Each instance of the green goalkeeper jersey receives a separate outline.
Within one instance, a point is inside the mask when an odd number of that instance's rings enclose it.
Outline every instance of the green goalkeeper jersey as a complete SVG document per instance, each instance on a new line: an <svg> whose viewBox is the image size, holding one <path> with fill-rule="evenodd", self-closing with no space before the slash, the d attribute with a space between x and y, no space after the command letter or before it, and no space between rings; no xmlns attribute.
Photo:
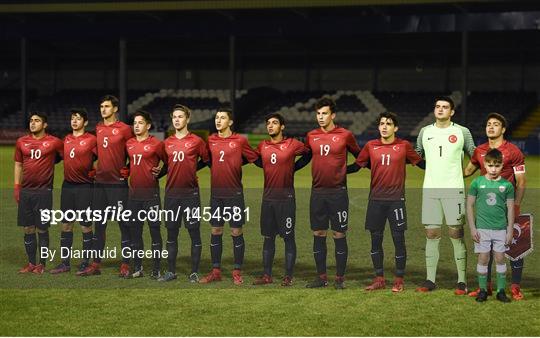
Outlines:
<svg viewBox="0 0 540 338"><path fill-rule="evenodd" d="M500 176L498 180L490 180L483 176L475 178L471 184L468 194L477 198L475 203L476 211L475 224L477 229L505 230L507 226L507 208L506 201L514 199L514 186L508 181Z"/></svg>
<svg viewBox="0 0 540 338"><path fill-rule="evenodd" d="M433 124L423 127L418 136L416 144L416 152L425 159L426 163L425 173L423 186L426 191L431 191L434 197L450 196L456 194L464 198L463 157L465 151L471 158L475 148L474 141L470 132L467 128L452 122L447 128L440 128Z"/></svg>

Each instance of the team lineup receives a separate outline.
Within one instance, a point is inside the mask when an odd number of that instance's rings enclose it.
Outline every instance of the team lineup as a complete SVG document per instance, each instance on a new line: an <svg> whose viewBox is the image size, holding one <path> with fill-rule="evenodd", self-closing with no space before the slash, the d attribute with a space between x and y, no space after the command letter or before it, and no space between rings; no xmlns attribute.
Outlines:
<svg viewBox="0 0 540 338"><path fill-rule="evenodd" d="M406 165L410 164L425 170L422 198L422 220L426 236L425 254L426 278L416 292L435 291L442 227L445 223L453 248L457 274L455 295L468 295L483 303L494 291L499 302L507 302L505 252L513 240L514 221L519 216L526 185L524 156L517 147L504 139L507 122L501 114L490 113L485 121L488 142L476 147L469 129L452 122L454 103L450 97L434 98L434 123L422 128L415 145L395 135L399 128L398 116L390 112L380 113L377 122L380 137L369 141L361 148L350 131L335 124L336 108L332 98L320 98L315 105L318 128L306 133L305 142L283 136L286 122L281 114L274 113L265 117L268 138L253 149L245 137L233 132L234 116L230 108L218 108L215 115L216 132L205 141L188 130L191 109L181 104L174 105L170 116L174 133L163 141L151 135L152 119L149 113L141 110L134 112L132 127L118 120L118 98L108 95L100 100L101 122L96 126L95 135L86 131L88 116L84 109L71 109L71 132L62 140L47 133L47 115L32 112L29 123L30 134L17 139L14 160L14 197L18 204L18 225L24 230L24 243L28 262L18 273L44 274L49 248L49 226L61 222L60 246L62 262L48 272L55 274L71 272L71 258L81 258L76 276L101 275L101 259L114 258L106 245L107 222L113 212L128 212L129 217L113 217L120 227L120 278L140 278L147 274L143 269L143 258L152 260L151 278L164 282L177 279L176 266L180 228L183 222L191 241L189 282L203 284L221 281L224 225L229 223L233 254L232 278L234 285L242 285L245 248L243 227L249 220L249 207L245 203L242 181L242 166L252 164L263 169L264 187L260 212L260 231L264 240L262 250L263 274L252 281L256 286L273 283L273 263L276 251L276 236L283 238L285 263L281 286L293 286L296 257L296 206L294 174L311 162L312 186L309 207L309 222L312 232L316 277L306 288L326 287L330 278L327 269L327 236L332 235L336 268L333 284L336 289L344 289L349 248L347 242L349 203L346 177L366 167L372 173L364 228L370 232L374 279L365 289L371 291L386 288L383 243L385 225L388 221L395 252L394 278L391 287L392 292L403 292L407 258L405 232L408 227L405 193ZM464 237L465 223L469 228L477 258L478 289L468 290L466 274L467 258ZM52 212L54 165L60 161L64 162L64 177L60 201L61 217L53 221ZM203 247L200 229L202 220L211 224L210 253L212 266L208 274L200 276L200 264ZM511 260L511 298L518 301L524 297L520 289L524 260ZM197 171L208 166L210 170L210 206L202 206ZM80 223L82 231L82 251L72 256L74 220ZM151 240L150 249L145 250L142 231L147 222ZM473 175L480 168L480 173L466 192L464 178ZM164 201L160 196L159 179L166 176ZM495 260L496 282L491 283L491 268ZM347 163L348 152L357 159L351 164ZM469 155L470 163L463 165L463 153ZM166 240L163 244L162 223L166 230ZM149 217L158 213L169 217Z"/></svg>

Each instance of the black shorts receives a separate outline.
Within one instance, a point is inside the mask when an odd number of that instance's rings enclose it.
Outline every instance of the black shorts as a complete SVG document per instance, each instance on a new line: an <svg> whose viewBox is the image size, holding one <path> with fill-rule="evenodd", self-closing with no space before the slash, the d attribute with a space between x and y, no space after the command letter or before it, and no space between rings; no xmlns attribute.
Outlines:
<svg viewBox="0 0 540 338"><path fill-rule="evenodd" d="M18 207L18 216L17 221L19 226L35 226L40 229L46 230L50 225L50 220L44 219L42 221L42 214L41 210L52 210L53 203L52 196L52 189L29 190L23 188L20 193L20 197Z"/></svg>
<svg viewBox="0 0 540 338"><path fill-rule="evenodd" d="M329 223L331 223L331 228L333 231L345 233L348 228L348 209L349 203L348 194L346 189L342 189L333 194L325 193L319 193L312 191L310 201L310 218L311 228L313 231L329 229Z"/></svg>
<svg viewBox="0 0 540 338"><path fill-rule="evenodd" d="M264 236L271 237L278 234L284 238L294 236L296 207L295 202L295 198L285 198L287 199L277 201L275 200L263 200L261 206L260 224L261 228L261 234Z"/></svg>
<svg viewBox="0 0 540 338"><path fill-rule="evenodd" d="M129 189L127 183L127 182L119 184L114 184L96 183L94 184L92 206L94 210L100 210L103 216L105 213L105 209L108 207L112 208L116 208L116 211L123 210L127 210L127 205ZM106 223L105 219L102 223Z"/></svg>
<svg viewBox="0 0 540 338"><path fill-rule="evenodd" d="M212 227L223 227L226 221L228 221L231 228L241 228L245 223L244 208L245 210L244 195L241 193L230 197L215 197L211 196L210 201L210 210L211 216L209 221Z"/></svg>
<svg viewBox="0 0 540 338"><path fill-rule="evenodd" d="M407 219L405 201L403 200L392 201L376 200L369 200L366 215L365 229L372 231L384 231L384 230L387 219L392 231L403 231L407 229Z"/></svg>
<svg viewBox="0 0 540 338"><path fill-rule="evenodd" d="M127 210L131 210L131 219L128 224L131 226L142 226L144 223L146 221L150 227L158 227L161 225L160 212L160 204L161 206L159 195L157 197L150 200L139 200L129 199L127 205Z"/></svg>
<svg viewBox="0 0 540 338"><path fill-rule="evenodd" d="M165 224L168 229L181 228L182 219L186 229L195 229L200 227L201 213L202 213L199 193L197 192L181 198L165 196L164 207L166 214Z"/></svg>
<svg viewBox="0 0 540 338"><path fill-rule="evenodd" d="M61 210L64 214L68 211L72 211L76 212L79 210L87 210L88 208L92 209L93 189L93 184L87 183L72 183L65 180L62 185L61 196ZM86 213L82 214L84 221L79 222L83 226L91 226L91 221L86 218ZM64 224L68 222L64 220Z"/></svg>

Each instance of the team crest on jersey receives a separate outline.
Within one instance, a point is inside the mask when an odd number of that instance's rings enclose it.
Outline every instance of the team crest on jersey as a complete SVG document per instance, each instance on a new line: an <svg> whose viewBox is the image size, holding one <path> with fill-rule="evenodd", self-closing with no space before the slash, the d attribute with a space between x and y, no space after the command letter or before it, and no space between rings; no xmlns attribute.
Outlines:
<svg viewBox="0 0 540 338"><path fill-rule="evenodd" d="M235 148L237 147L236 143L231 141L230 143L229 141L229 147L234 149Z"/></svg>
<svg viewBox="0 0 540 338"><path fill-rule="evenodd" d="M280 147L280 150L283 150L287 148L287 145L285 144L281 144L283 145L280 145L279 149Z"/></svg>
<svg viewBox="0 0 540 338"><path fill-rule="evenodd" d="M498 188L501 193L503 193L506 189L506 187L504 186L499 186Z"/></svg>
<svg viewBox="0 0 540 338"><path fill-rule="evenodd" d="M393 150L397 152L398 150L399 152L400 147L398 145L394 145L392 148Z"/></svg>
<svg viewBox="0 0 540 338"><path fill-rule="evenodd" d="M332 139L333 142L338 142L340 138L337 136L333 136Z"/></svg>
<svg viewBox="0 0 540 338"><path fill-rule="evenodd" d="M145 145L143 149L145 150L143 151L148 151L152 148L151 147L150 145Z"/></svg>
<svg viewBox="0 0 540 338"><path fill-rule="evenodd" d="M454 143L457 142L457 136L452 134L452 136L451 134L448 138L448 140L450 143Z"/></svg>
<svg viewBox="0 0 540 338"><path fill-rule="evenodd" d="M50 144L46 141L41 144L45 147L48 147L49 145Z"/></svg>
<svg viewBox="0 0 540 338"><path fill-rule="evenodd" d="M83 140L81 140L79 144L81 145L79 146L85 146L86 144L87 143Z"/></svg>
<svg viewBox="0 0 540 338"><path fill-rule="evenodd" d="M184 146L186 147L184 148L189 148L193 145L192 144L191 142L186 142Z"/></svg>
<svg viewBox="0 0 540 338"><path fill-rule="evenodd" d="M119 131L117 130L119 129L115 128L112 130L112 134L115 135L117 135Z"/></svg>

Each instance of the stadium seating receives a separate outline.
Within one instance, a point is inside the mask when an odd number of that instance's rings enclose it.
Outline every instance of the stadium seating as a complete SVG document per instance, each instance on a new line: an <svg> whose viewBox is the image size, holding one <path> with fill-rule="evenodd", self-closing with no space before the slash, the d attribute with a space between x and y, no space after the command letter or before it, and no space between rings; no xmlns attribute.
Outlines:
<svg viewBox="0 0 540 338"><path fill-rule="evenodd" d="M517 127L518 122L524 118L527 114L533 111L537 104L536 94L532 92L473 92L468 96L467 126L475 136L485 136L485 120L488 114L492 112L496 112L502 114L507 120L509 129Z"/></svg>
<svg viewBox="0 0 540 338"><path fill-rule="evenodd" d="M433 122L433 99L438 96L448 95L453 98L456 105L461 104L460 95L455 92L450 95L448 93L432 92L391 92L382 91L373 93L384 106L387 111L398 114L399 129L398 134L401 137L416 136L421 128L427 124ZM366 135L370 137L376 137L379 135L376 121L374 121L366 130Z"/></svg>
<svg viewBox="0 0 540 338"><path fill-rule="evenodd" d="M336 124L349 128L354 134L370 138L378 136L376 117L380 112L389 111L398 113L400 125L399 136L414 138L422 127L433 122L433 98L439 95L449 95L454 99L459 114L461 99L461 92L446 93L436 92L378 92L342 90L328 91L288 91L282 92L267 88L236 91L237 111L241 110L241 118L236 125L238 132L262 134L266 133L264 115L276 112L281 113L287 120L286 134L293 136L304 136L306 132L316 127L314 108L316 101L323 96L328 96L336 100L337 110ZM207 129L213 125L211 121L217 107L229 105L229 90L211 89L161 89L153 91L128 91L128 112L132 113L138 109L144 109L152 114L156 131L166 131L170 125L169 113L174 104L179 103L189 106L192 110L191 129ZM468 120L466 124L476 138L484 136L485 117L491 112L498 112L504 115L512 128L538 105L536 93L502 92L472 92L468 98ZM31 100L29 111L43 111L48 114L50 131L62 134L69 132L68 118L65 114L73 107L85 107L89 113L89 129L93 129L100 117L98 101L101 96L116 91L88 89L89 90L63 90L51 96L37 97L35 90L28 93ZM0 91L2 117L0 121L3 130L12 130L25 128L21 113L14 110L19 106L19 92L15 90ZM538 130L534 130L532 134L538 134Z"/></svg>
<svg viewBox="0 0 540 338"><path fill-rule="evenodd" d="M286 134L293 136L302 136L308 131L316 127L314 112L314 106L316 102L320 97L325 96L331 97L336 101L337 113L336 123L350 129L356 134L361 133L380 111L384 111L384 107L380 103L369 91L345 91L340 90L336 91L311 91L307 92L297 91L286 92L277 99L270 103L262 110L252 115L244 127L246 131L256 133L266 133L264 115L275 112L280 113L287 119Z"/></svg>
<svg viewBox="0 0 540 338"><path fill-rule="evenodd" d="M24 122L20 115L20 106L21 94L20 90L15 90L7 89L9 90L0 90L0 124L3 129L11 129L24 128ZM28 96L28 100L31 101L35 99L38 93L34 90L29 90L27 94Z"/></svg>
<svg viewBox="0 0 540 338"><path fill-rule="evenodd" d="M229 90L213 89L177 89L162 89L156 92L149 92L145 93L128 105L128 112L132 113L138 109L142 109L151 113L153 117L155 126L158 131L164 131L168 129L170 124L170 120L169 115L173 106L178 103L188 106L193 112L190 121L196 129L198 125L204 125L213 115L218 107L229 104ZM235 95L238 100L248 92L246 90L237 90Z"/></svg>

